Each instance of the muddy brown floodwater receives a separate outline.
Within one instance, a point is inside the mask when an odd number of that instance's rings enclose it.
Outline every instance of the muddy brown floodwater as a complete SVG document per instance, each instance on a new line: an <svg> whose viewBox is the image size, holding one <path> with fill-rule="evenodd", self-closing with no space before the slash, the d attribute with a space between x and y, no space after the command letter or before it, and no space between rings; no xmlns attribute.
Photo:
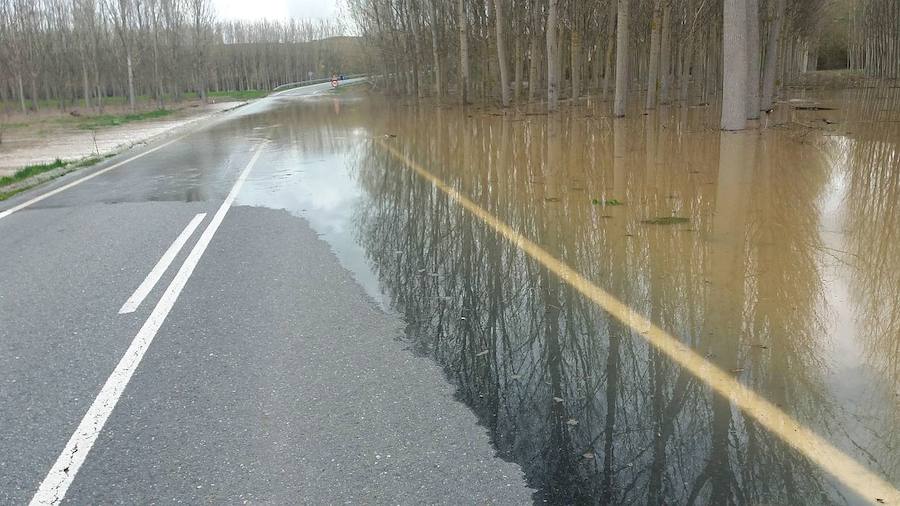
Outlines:
<svg viewBox="0 0 900 506"><path fill-rule="evenodd" d="M280 159L255 173L238 203L286 209L309 220L377 303L406 319L409 348L436 361L490 434L499 455L522 466L537 502L615 504L837 504L874 502L881 498L848 484L837 467L827 469L791 444L793 425L776 434L744 409L720 395L698 373L671 360L636 326L601 307L543 263L460 205L383 147L388 144L477 206L678 340L710 369L719 369L857 463L890 487L900 487L900 93L896 90L862 90L802 97L834 110L797 110L783 104L756 129L734 135L717 131L718 112L710 107L674 107L622 120L608 118L608 103L587 101L553 116L415 105L376 98L275 99L267 109L219 127L244 130L272 128Z"/></svg>

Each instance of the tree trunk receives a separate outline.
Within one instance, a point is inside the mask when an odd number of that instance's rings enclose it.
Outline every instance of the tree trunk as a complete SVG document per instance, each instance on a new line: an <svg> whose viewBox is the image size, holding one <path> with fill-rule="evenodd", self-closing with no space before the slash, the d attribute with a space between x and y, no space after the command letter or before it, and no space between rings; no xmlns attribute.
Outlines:
<svg viewBox="0 0 900 506"><path fill-rule="evenodd" d="M662 0L666 3L663 6L662 22L660 38L659 85L659 104L670 104L671 76L672 46L671 0Z"/></svg>
<svg viewBox="0 0 900 506"><path fill-rule="evenodd" d="M31 111L38 111L38 102L37 79L37 74L34 72L32 72L30 78L30 90L31 96L30 95L31 104Z"/></svg>
<svg viewBox="0 0 900 506"><path fill-rule="evenodd" d="M98 78L95 77L96 96L97 110L101 115L104 111L103 94L102 87Z"/></svg>
<svg viewBox="0 0 900 506"><path fill-rule="evenodd" d="M557 38L558 26L558 0L549 0L546 34L547 53L548 89L548 111L558 111L559 87L559 73L558 69L559 65L559 51Z"/></svg>
<svg viewBox="0 0 900 506"><path fill-rule="evenodd" d="M779 50L781 45L782 31L786 6L786 0L775 0L776 2L770 25L768 41L766 51L766 60L764 69L763 88L760 105L761 111L768 111L772 110L773 106L775 83Z"/></svg>
<svg viewBox="0 0 900 506"><path fill-rule="evenodd" d="M459 35L460 49L459 89L460 102L465 106L468 102L468 92L470 76L469 75L469 60L467 30L467 21L465 5L465 0L457 0L458 14Z"/></svg>
<svg viewBox="0 0 900 506"><path fill-rule="evenodd" d="M437 10L434 3L439 0L430 0L431 24L432 52L434 68L433 72L435 91L435 93L438 99L442 98L443 94L441 65L438 42L437 21Z"/></svg>
<svg viewBox="0 0 900 506"><path fill-rule="evenodd" d="M22 114L26 114L27 110L25 99L23 81L21 74L18 74L16 77L19 100Z"/></svg>
<svg viewBox="0 0 900 506"><path fill-rule="evenodd" d="M85 109L90 109L90 87L88 75L86 62L82 61L83 92L83 101Z"/></svg>
<svg viewBox="0 0 900 506"><path fill-rule="evenodd" d="M158 50L155 42L154 55L154 72L156 84L157 107L162 110L165 106L164 99L164 92L162 78L160 73L159 64L159 59Z"/></svg>
<svg viewBox="0 0 900 506"><path fill-rule="evenodd" d="M500 78L501 100L503 107L508 107L510 104L510 92L508 66L506 51L506 47L503 29L505 21L503 14L502 5L503 0L495 0L495 14L494 19L496 31L496 44Z"/></svg>
<svg viewBox="0 0 900 506"><path fill-rule="evenodd" d="M128 50L126 54L127 72L128 95L129 103L129 107L132 113L135 111L135 100L134 87L133 76L132 59L130 50Z"/></svg>
<svg viewBox="0 0 900 506"><path fill-rule="evenodd" d="M519 102L521 98L523 74L523 66L524 60L522 52L522 38L521 34L517 32L514 44L514 80L513 93L515 102Z"/></svg>
<svg viewBox="0 0 900 506"><path fill-rule="evenodd" d="M413 4L407 11L407 20L412 34L414 59L413 64L413 80L416 97L420 99L424 98L423 74L420 70L420 63L423 59L419 34L419 13L417 7L414 11L412 7L418 4Z"/></svg>
<svg viewBox="0 0 900 506"><path fill-rule="evenodd" d="M747 81L748 85L747 112L748 119L754 120L760 118L760 44L759 21L759 11L758 0L746 0L747 6L748 56L748 74Z"/></svg>
<svg viewBox="0 0 900 506"><path fill-rule="evenodd" d="M610 9L607 21L607 41L605 53L604 68L603 95L604 99L608 98L613 71L612 62L612 56L616 38L615 30L616 26L617 8L617 1L609 0Z"/></svg>
<svg viewBox="0 0 900 506"><path fill-rule="evenodd" d="M680 82L680 100L686 105L690 105L689 94L690 96L690 83L692 72L692 66L695 62L694 55L694 42L693 33L687 34L686 48L682 53L682 60Z"/></svg>
<svg viewBox="0 0 900 506"><path fill-rule="evenodd" d="M532 13L530 36L529 59L529 75L528 79L530 100L537 100L539 96L541 59L539 54L540 46L539 34L540 30L539 0L534 0L531 4L531 15Z"/></svg>
<svg viewBox="0 0 900 506"><path fill-rule="evenodd" d="M576 28L571 31L570 59L571 73L571 98L575 99L579 98L581 91L581 72L582 38L579 30Z"/></svg>
<svg viewBox="0 0 900 506"><path fill-rule="evenodd" d="M748 61L746 20L747 16L746 0L725 0L723 16L723 90L721 128L725 130L743 130L746 126Z"/></svg>
<svg viewBox="0 0 900 506"><path fill-rule="evenodd" d="M645 108L650 111L656 107L658 84L660 41L661 17L660 0L654 2L653 14L651 22L651 34L648 79Z"/></svg>
<svg viewBox="0 0 900 506"><path fill-rule="evenodd" d="M618 0L617 38L616 75L616 82L614 106L613 111L615 117L624 117L626 112L628 79L629 37L629 0Z"/></svg>

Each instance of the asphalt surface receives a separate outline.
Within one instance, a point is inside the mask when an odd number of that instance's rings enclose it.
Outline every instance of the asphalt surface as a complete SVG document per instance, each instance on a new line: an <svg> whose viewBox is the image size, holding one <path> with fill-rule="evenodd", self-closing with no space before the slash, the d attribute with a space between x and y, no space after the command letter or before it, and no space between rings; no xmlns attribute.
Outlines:
<svg viewBox="0 0 900 506"><path fill-rule="evenodd" d="M458 402L437 364L412 354L400 340L403 322L386 312L367 294L303 218L280 209L234 205L228 211L86 456L62 501L73 504L146 503L523 503L532 501L519 467L496 457L487 433L466 406ZM250 177L257 186L276 173L267 170L285 144L266 142L288 126L266 122L281 107L328 89L328 83L297 90L232 111L201 127L183 131L1 203L0 213L168 141L172 143L0 219L0 467L0 504L21 504L30 501L120 360L257 149L262 150ZM199 212L208 214L138 310L130 315L117 313L182 230Z"/></svg>

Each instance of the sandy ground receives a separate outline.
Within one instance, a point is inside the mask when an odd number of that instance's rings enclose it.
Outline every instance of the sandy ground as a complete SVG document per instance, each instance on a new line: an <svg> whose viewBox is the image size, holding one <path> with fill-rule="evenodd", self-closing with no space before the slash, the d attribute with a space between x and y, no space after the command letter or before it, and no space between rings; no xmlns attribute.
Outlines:
<svg viewBox="0 0 900 506"><path fill-rule="evenodd" d="M138 121L114 127L107 127L99 129L94 132L77 128L73 125L57 124L47 121L23 128L10 129L3 134L3 141L0 147L0 177L11 175L25 166L43 163L49 163L58 158L67 161L82 159L94 155L104 155L116 152L164 133L172 129L206 119L215 114L243 105L246 102L224 102L195 107L186 108L161 119Z"/></svg>

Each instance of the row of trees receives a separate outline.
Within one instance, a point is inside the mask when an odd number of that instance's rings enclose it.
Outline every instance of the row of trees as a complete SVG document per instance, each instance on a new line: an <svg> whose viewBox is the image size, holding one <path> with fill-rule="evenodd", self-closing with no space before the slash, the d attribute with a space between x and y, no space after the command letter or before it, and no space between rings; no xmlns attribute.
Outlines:
<svg viewBox="0 0 900 506"><path fill-rule="evenodd" d="M0 5L0 100L17 104L22 111L38 109L42 101L54 101L62 109L82 101L85 108L101 110L109 96L124 96L132 110L140 95L146 95L161 108L167 98L180 100L185 92L195 92L205 101L208 91L270 89L276 85L328 74L345 63L345 55L325 39L342 34L343 28L338 21L218 22L209 0L4 0Z"/></svg>
<svg viewBox="0 0 900 506"><path fill-rule="evenodd" d="M868 76L883 78L900 79L900 3L895 0L858 0L851 11L849 53L849 68L856 70L864 70Z"/></svg>
<svg viewBox="0 0 900 506"><path fill-rule="evenodd" d="M373 72L386 75L395 91L420 96L432 93L440 97L448 93L445 83L452 82L460 102L498 97L505 107L515 101L545 97L550 110L557 110L560 98L579 98L589 89L599 90L605 98L614 88L613 112L625 116L629 90L646 91L644 107L648 109L677 100L705 103L724 91L723 128L742 128L745 120L759 117L759 111L771 109L777 86L799 72L815 67L816 32L824 0L605 0L456 0L447 3L434 0L349 0L350 11L358 28L372 43Z"/></svg>

